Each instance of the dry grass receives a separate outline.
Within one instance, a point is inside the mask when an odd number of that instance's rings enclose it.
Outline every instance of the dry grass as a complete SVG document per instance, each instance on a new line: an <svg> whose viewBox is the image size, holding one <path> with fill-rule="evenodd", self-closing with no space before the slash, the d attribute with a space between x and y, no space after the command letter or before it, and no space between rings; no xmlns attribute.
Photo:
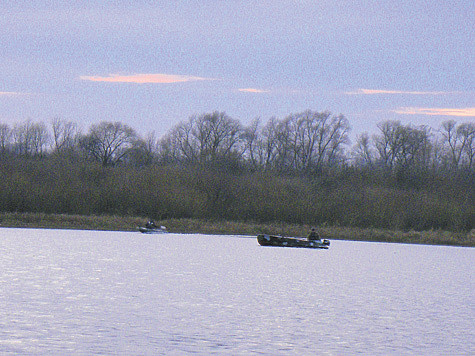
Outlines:
<svg viewBox="0 0 475 356"><path fill-rule="evenodd" d="M371 228L367 229L329 226L324 225L317 227L322 238L344 240L407 243L447 245L475 247L475 229L467 233L457 233L440 230L418 231L410 231L406 232ZM135 231L137 227L145 223L145 219L138 217L104 216L90 216L36 213L0 213L0 227L49 228L124 231ZM247 236L255 236L260 233L276 234L287 236L306 236L311 227L304 225L273 223L275 224L263 224L247 222L211 221L192 219L168 219L157 222L167 227L170 232L238 235Z"/></svg>
<svg viewBox="0 0 475 356"><path fill-rule="evenodd" d="M130 231L134 230L138 226L143 223L143 219L130 217L108 216L89 216L75 215L55 214L33 213L0 213L0 226L5 227L43 228L98 230L107 230Z"/></svg>

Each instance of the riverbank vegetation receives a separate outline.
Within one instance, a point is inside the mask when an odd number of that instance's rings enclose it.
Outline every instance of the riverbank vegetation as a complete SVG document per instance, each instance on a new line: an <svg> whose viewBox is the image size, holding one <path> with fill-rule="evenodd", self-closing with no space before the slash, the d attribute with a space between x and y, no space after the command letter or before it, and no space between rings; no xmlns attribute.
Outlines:
<svg viewBox="0 0 475 356"><path fill-rule="evenodd" d="M102 215L98 216L90 216L35 213L0 213L0 227L15 228L77 229L82 230L127 231L137 231L137 227L143 225L145 221L142 217ZM475 229L468 232L452 232L440 230L416 231L398 231L383 229L346 227L322 225L318 227L318 231L322 238L331 239L363 241L444 245L475 247ZM213 221L181 218L181 219L168 218L160 221L159 224L166 226L169 232L229 235L234 235L244 237L256 237L259 233L275 234L286 236L306 236L311 227L307 225L280 223L259 223L247 222Z"/></svg>
<svg viewBox="0 0 475 356"><path fill-rule="evenodd" d="M305 234L308 227L316 225L334 238L454 244L473 245L473 231L475 224L475 124L446 121L440 128L406 125L392 121L380 122L375 135L361 134L352 145L349 138L350 125L344 116L323 112L306 111L280 120L274 118L263 124L257 120L247 127L224 113L217 112L191 117L157 139L153 133L141 138L133 128L118 122L104 122L91 126L87 133L81 133L76 124L56 119L48 125L29 121L11 127L0 123L0 207L4 227L8 214L16 214L49 217L59 215L69 228L76 226L71 217L92 216L97 223L94 228L111 228L127 222L123 229L133 229L146 218L167 222L170 227L177 223L176 231L192 232L185 226L200 223L195 228L201 232L221 232L242 234L264 232L272 233L286 225L287 233ZM239 226L243 231L236 231L230 226Z"/></svg>

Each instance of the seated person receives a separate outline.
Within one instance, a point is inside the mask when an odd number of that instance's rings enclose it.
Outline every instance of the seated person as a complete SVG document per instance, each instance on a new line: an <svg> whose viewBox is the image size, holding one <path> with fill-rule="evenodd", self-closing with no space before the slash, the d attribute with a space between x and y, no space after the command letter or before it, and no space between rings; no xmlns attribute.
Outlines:
<svg viewBox="0 0 475 356"><path fill-rule="evenodd" d="M153 229L157 228L157 227L154 222L155 221L151 220L150 221L146 223L145 227L149 229Z"/></svg>
<svg viewBox="0 0 475 356"><path fill-rule="evenodd" d="M320 240L320 236L319 235L316 231L315 228L312 228L310 233L307 238L309 241L316 240Z"/></svg>

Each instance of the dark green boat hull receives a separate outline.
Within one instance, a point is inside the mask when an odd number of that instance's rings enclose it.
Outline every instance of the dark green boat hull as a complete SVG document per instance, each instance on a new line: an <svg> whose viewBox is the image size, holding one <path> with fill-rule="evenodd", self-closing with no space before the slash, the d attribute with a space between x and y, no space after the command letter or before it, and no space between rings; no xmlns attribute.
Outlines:
<svg viewBox="0 0 475 356"><path fill-rule="evenodd" d="M277 236L264 234L261 234L257 236L258 243L263 246L293 247L304 248L311 248L328 249L331 241L325 240L308 240L304 238L298 238Z"/></svg>

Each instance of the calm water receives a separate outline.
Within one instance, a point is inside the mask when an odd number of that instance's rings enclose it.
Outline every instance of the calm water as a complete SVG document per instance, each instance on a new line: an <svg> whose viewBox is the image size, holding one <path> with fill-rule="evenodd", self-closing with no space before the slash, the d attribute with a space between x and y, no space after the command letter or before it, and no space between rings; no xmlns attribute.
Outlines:
<svg viewBox="0 0 475 356"><path fill-rule="evenodd" d="M0 355L98 355L208 354L321 355L464 355L475 354L475 302L474 273L475 249L463 248L333 241L329 250L316 250L264 247L259 246L254 238L194 235L145 235L134 233L19 229L0 229Z"/></svg>

